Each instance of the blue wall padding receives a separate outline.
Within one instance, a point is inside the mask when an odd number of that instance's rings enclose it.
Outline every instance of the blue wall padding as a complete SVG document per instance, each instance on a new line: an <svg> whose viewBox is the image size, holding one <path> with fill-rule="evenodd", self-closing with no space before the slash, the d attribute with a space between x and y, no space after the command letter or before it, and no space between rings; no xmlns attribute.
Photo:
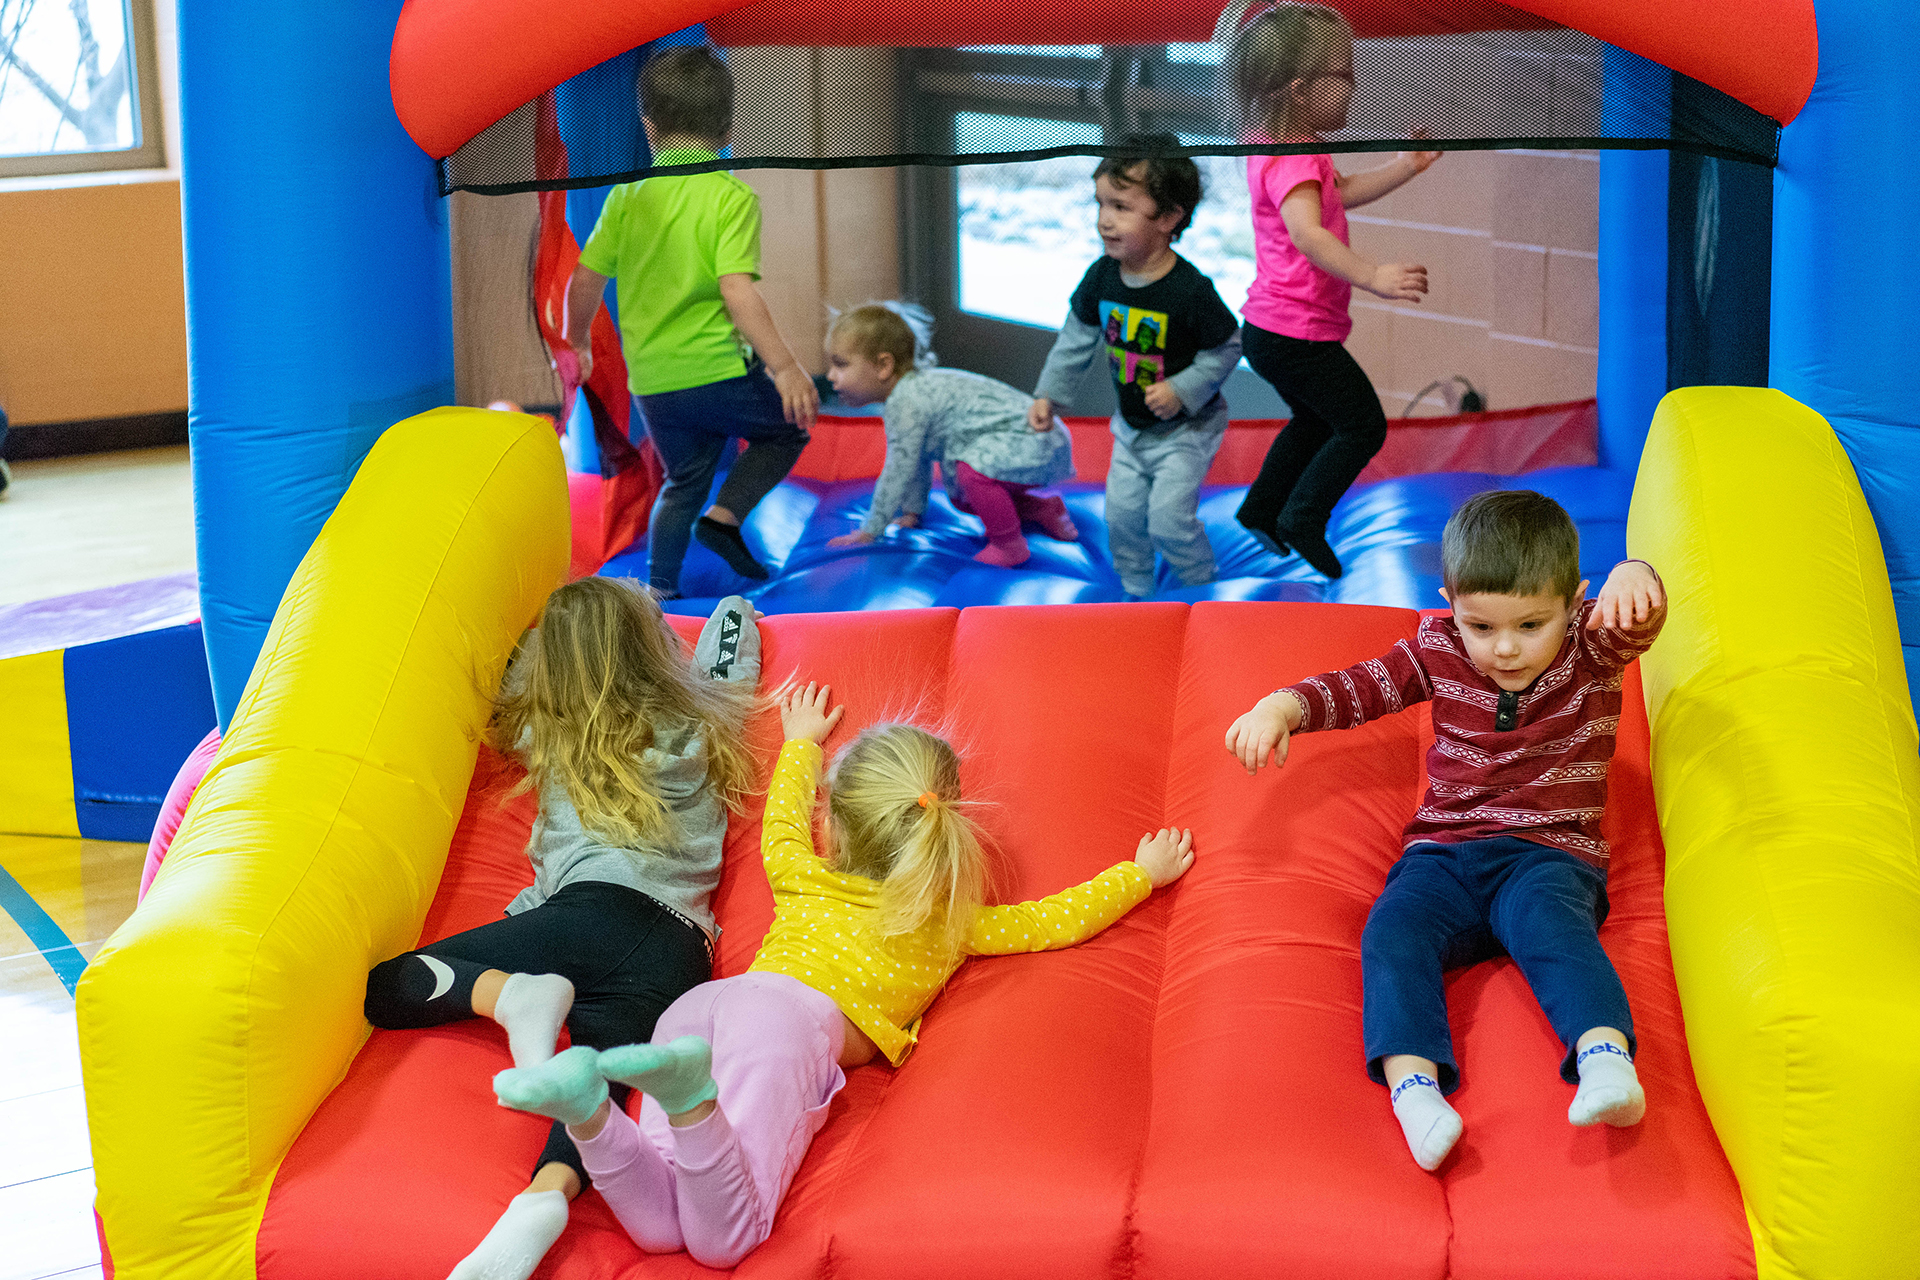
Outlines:
<svg viewBox="0 0 1920 1280"><path fill-rule="evenodd" d="M1920 172L1906 159L1920 130L1920 72L1905 11L1877 0L1819 0L1819 72L1806 109L1782 131L1780 166L1776 173L1770 352L1770 384L1815 409L1831 424L1850 455L1882 540L1910 674L1920 667L1920 373L1916 372L1911 306L1896 281L1920 221Z"/></svg>
<svg viewBox="0 0 1920 1280"><path fill-rule="evenodd" d="M392 422L454 399L450 275L444 206L437 196L433 164L401 130L391 103L387 64L399 2L288 6L208 0L180 7L179 34L192 447L199 577L208 662L221 725L232 716L285 585L373 442Z"/></svg>
<svg viewBox="0 0 1920 1280"><path fill-rule="evenodd" d="M1669 159L1666 151L1602 151L1600 155L1598 262L1599 321L1596 390L1599 412L1599 460L1603 467L1635 472L1656 405L1667 390L1668 187ZM1609 92L1628 78L1624 60L1640 61L1609 46L1604 51L1602 112L1604 133L1610 136L1665 136L1670 104L1648 98L1643 78L1634 78L1635 92Z"/></svg>
<svg viewBox="0 0 1920 1280"><path fill-rule="evenodd" d="M76 807L82 837L145 842L150 836L161 804L183 760L214 725L215 711L200 623L194 623L68 648L63 663Z"/></svg>

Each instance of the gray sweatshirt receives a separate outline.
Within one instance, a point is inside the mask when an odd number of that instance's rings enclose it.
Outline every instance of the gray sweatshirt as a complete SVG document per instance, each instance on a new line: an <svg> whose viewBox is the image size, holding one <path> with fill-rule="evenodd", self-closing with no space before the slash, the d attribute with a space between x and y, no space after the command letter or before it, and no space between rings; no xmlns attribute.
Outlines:
<svg viewBox="0 0 1920 1280"><path fill-rule="evenodd" d="M1016 484L1042 486L1058 483L1073 475L1070 435L1058 421L1046 432L1033 432L1026 418L1033 397L995 380L969 371L935 368L912 371L901 378L885 401L884 419L887 453L863 530L877 536L898 512L923 515L931 482L931 463L940 462L948 494L957 496L956 464L964 462L986 477Z"/></svg>
<svg viewBox="0 0 1920 1280"><path fill-rule="evenodd" d="M714 937L719 933L709 905L720 875L727 814L723 800L708 783L708 747L693 725L662 725L641 757L671 812L677 831L657 844L610 845L584 827L563 785L552 780L540 790L538 812L527 851L536 879L507 906L512 915L540 906L566 885L583 882L613 883L633 888L658 901ZM760 671L760 643L751 605L740 596L729 596L720 602L697 642L693 663L717 679L755 683Z"/></svg>

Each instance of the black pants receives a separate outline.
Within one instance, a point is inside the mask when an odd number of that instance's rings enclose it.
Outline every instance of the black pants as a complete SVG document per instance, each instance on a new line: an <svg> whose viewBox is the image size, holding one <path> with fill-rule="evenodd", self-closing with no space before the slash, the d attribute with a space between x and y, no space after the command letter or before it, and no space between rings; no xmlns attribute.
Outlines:
<svg viewBox="0 0 1920 1280"><path fill-rule="evenodd" d="M706 506L714 477L733 438L746 439L747 449L734 459L714 501L742 520L792 469L811 437L805 429L786 422L782 399L763 363L756 359L744 376L676 391L635 397L645 429L667 473L649 519L649 584L661 590L676 591L695 519Z"/></svg>
<svg viewBox="0 0 1920 1280"><path fill-rule="evenodd" d="M1292 410L1292 419L1274 441L1236 517L1243 526L1271 533L1276 524L1303 534L1323 535L1335 504L1385 442L1388 424L1376 393L1363 370L1340 342L1298 339L1270 332L1248 322L1242 328L1243 352L1254 371L1275 388Z"/></svg>
<svg viewBox="0 0 1920 1280"><path fill-rule="evenodd" d="M711 978L712 954L707 935L645 894L622 885L590 882L567 885L541 906L450 937L376 966L369 975L365 1008L367 1019L378 1028L401 1029L437 1026L475 1016L471 1002L474 983L487 969L565 976L575 987L575 999L566 1022L573 1044L602 1049L649 1041L660 1014L680 995ZM534 1171L556 1161L572 1167L585 1187L590 1179L563 1124L555 1123ZM436 997L437 971L416 957L431 956L455 974L451 986ZM615 1084L613 1104L624 1105L629 1090Z"/></svg>

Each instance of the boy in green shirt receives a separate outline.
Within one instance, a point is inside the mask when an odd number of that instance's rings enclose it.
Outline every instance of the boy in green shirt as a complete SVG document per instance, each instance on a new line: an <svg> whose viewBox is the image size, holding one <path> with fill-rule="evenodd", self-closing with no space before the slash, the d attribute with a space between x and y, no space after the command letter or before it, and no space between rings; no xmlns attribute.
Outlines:
<svg viewBox="0 0 1920 1280"><path fill-rule="evenodd" d="M729 172L660 177L615 186L584 248L569 287L566 330L584 381L591 370L591 322L609 278L618 278L618 320L635 408L666 469L666 480L650 516L650 584L664 598L677 597L681 566L691 534L747 579L769 577L742 537L740 522L797 462L819 407L816 388L777 328L759 291L760 212L756 192ZM645 130L657 166L712 161L728 141L733 121L733 82L726 64L706 48L682 47L656 54L642 71L640 90ZM700 514L731 438L747 440L712 505Z"/></svg>

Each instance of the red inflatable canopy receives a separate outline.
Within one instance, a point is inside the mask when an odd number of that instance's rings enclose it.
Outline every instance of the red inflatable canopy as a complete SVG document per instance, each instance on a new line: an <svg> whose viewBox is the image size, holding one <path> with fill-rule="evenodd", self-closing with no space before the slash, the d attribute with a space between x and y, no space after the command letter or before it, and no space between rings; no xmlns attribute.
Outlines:
<svg viewBox="0 0 1920 1280"><path fill-rule="evenodd" d="M1008 8L908 5L895 0L764 0L741 7L709 0L656 0L643 6L611 0L406 0L395 33L389 72L396 113L411 136L429 155L443 159L483 129L548 89L620 53L702 21L721 45L867 45L900 47L984 44L1110 43L1131 44L1206 40L1223 0L1169 0L1159 5L1091 5L1073 0L1041 0ZM1811 92L1818 63L1813 0L1529 0L1513 5L1480 0L1343 0L1362 36L1420 35L1449 31L1572 27L1691 76L1786 124L1796 116Z"/></svg>

